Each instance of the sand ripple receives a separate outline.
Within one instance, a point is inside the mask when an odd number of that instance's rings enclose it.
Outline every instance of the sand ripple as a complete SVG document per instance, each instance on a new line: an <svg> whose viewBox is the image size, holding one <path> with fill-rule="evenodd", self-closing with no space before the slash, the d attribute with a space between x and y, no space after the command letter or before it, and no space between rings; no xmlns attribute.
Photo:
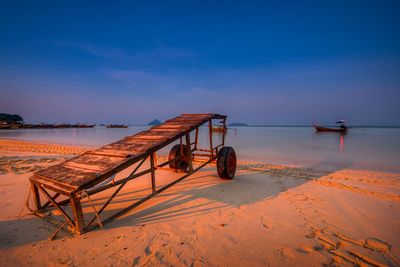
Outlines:
<svg viewBox="0 0 400 267"><path fill-rule="evenodd" d="M75 155L81 154L90 149L89 147L73 146L65 145L51 144L41 143L26 141L7 139L0 139L0 150L6 151L23 152L43 153L52 154Z"/></svg>

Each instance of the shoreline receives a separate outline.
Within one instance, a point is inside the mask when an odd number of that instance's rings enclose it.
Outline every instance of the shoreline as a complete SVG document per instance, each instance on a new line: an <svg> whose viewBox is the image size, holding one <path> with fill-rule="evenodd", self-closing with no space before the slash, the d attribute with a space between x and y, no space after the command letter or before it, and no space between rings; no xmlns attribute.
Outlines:
<svg viewBox="0 0 400 267"><path fill-rule="evenodd" d="M39 153L51 154L74 155L78 155L83 153L88 150L95 149L95 147L84 146L68 145L59 144L42 142L20 140L16 139L0 138L0 153L3 151L12 152L16 152Z"/></svg>
<svg viewBox="0 0 400 267"><path fill-rule="evenodd" d="M109 224L104 228L76 236L61 232L54 242L47 239L56 229L46 222L24 212L22 217L16 217L23 206L29 186L29 178L33 172L60 162L78 153L92 148L0 139L0 266L119 266L134 265L157 266L319 266L323 265L344 266L400 266L400 241L395 233L400 232L400 174L368 170L349 169L344 166L331 170L248 161L239 161L236 177L230 181L221 180L217 177L215 166L208 166ZM105 213L113 213L149 192L149 177L145 176L128 184L107 208ZM157 175L158 187L179 176L173 172L161 170ZM100 209L108 192L92 198L96 207ZM92 217L93 213L90 203L82 202L85 211Z"/></svg>
<svg viewBox="0 0 400 267"><path fill-rule="evenodd" d="M59 143L38 141L23 140L19 139L5 138L0 138L0 153L12 155L13 152L18 153L18 152L23 153L23 152L36 154L39 156L44 153L46 154L63 155L79 155L89 150L93 150L99 148L96 146L72 145ZM284 159L274 160L256 160L258 159L250 160L246 159L244 160L238 160L239 165L248 164L261 164L303 168L310 168L324 170L333 170L343 168L348 168L357 170L372 171L376 171L396 174L400 174L400 170L398 168L394 169L389 165L388 166L377 164L367 164L364 166L350 166L345 162L336 162L326 163L328 162L319 163L312 160L305 160L301 161L297 160L292 160L288 161ZM161 155L164 157L167 155Z"/></svg>

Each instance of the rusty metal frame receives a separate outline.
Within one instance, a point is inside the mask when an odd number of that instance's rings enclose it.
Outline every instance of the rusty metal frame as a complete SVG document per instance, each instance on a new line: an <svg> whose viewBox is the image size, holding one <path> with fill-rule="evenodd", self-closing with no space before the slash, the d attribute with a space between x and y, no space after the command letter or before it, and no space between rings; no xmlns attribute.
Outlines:
<svg viewBox="0 0 400 267"><path fill-rule="evenodd" d="M31 179L31 189L35 206L34 214L42 218L48 219L60 229L65 227L72 232L76 234L81 234L96 228L101 227L164 191L170 187L185 179L202 168L211 163L216 161L219 149L225 146L225 132L223 135L221 144L213 147L213 119L220 120L222 127L226 128L226 116L219 115L215 115L204 122L190 129L183 132L174 138L146 152L138 159L130 165L138 164L128 176L119 180L110 182L101 186L95 185L89 188L72 192L64 192L58 188L53 187L39 181ZM157 190L156 183L156 170L161 169L165 170L164 166L182 159L183 156L157 164L156 159L156 152L161 149L179 140L179 144L183 144L182 138L185 138L186 152L180 155L185 155L188 165L188 170L184 172L184 175L170 183ZM118 194L127 183L149 173L150 173L152 189L152 193L101 221L99 216ZM91 202L90 196L114 187L118 187L117 188L98 211L93 205L95 215L86 224L84 219L81 201L86 198ZM208 122L209 149L202 149L198 147L199 140L198 136L200 127ZM49 210L54 209L59 211L66 221L63 221L50 215ZM150 168L138 172L143 163L150 159ZM63 207L64 206L71 208L73 216L72 219ZM195 139L192 143L189 134L195 130ZM47 202L42 205L40 194L47 198ZM56 199L62 195L67 198L57 202ZM201 162L200 166L194 167L193 162ZM47 191L49 190L56 192L53 196ZM115 170L114 175L118 173L123 170ZM195 153L199 151L209 153ZM168 169L174 171L178 170ZM97 218L97 225L95 223Z"/></svg>

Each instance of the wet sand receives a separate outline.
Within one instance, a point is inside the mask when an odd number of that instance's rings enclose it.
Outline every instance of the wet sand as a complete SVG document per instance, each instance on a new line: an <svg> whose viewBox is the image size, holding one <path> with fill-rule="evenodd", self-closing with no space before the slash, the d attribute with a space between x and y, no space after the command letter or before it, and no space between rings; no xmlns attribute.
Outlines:
<svg viewBox="0 0 400 267"><path fill-rule="evenodd" d="M319 166L289 166L252 162L240 162L235 180L229 181L221 180L217 175L215 166L209 166L111 223L100 229L76 237L62 231L53 242L47 239L56 229L51 225L29 214L25 208L22 218L17 216L23 207L29 184L28 180L32 172L62 161L89 148L63 146L10 140L0 140L0 266L124 266L128 265L163 266L348 266L400 266L400 174L346 168L324 169ZM149 187L150 178L146 176L128 184L102 216L109 215L150 192ZM161 170L157 174L159 187L180 175L173 172ZM98 208L104 201L111 191L97 195L93 201ZM94 213L90 204L86 202L82 204L90 220Z"/></svg>

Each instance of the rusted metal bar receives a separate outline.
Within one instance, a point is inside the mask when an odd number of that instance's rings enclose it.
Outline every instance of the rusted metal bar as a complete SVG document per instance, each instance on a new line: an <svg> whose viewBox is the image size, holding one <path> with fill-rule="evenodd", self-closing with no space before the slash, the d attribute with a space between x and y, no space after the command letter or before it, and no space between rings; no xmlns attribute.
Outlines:
<svg viewBox="0 0 400 267"><path fill-rule="evenodd" d="M206 152L210 152L210 149L202 149L198 148L198 149L195 150L197 151ZM213 150L217 149L217 148L222 146L222 144L220 144L212 148Z"/></svg>
<svg viewBox="0 0 400 267"><path fill-rule="evenodd" d="M214 159L213 158L213 148L212 133L212 121L210 118L209 123L209 139L210 155L210 160Z"/></svg>
<svg viewBox="0 0 400 267"><path fill-rule="evenodd" d="M191 155L195 156L204 157L208 157L209 159L210 155L211 154L199 153L194 153Z"/></svg>
<svg viewBox="0 0 400 267"><path fill-rule="evenodd" d="M113 184L108 184L100 188L98 188L94 191L88 191L86 192L90 195L92 195L99 192L103 191L121 184L122 183L126 182L124 181L129 181L134 179L139 178L139 177L151 172L151 169L146 169L148 170L145 170L129 177L122 179L121 179L117 181Z"/></svg>
<svg viewBox="0 0 400 267"><path fill-rule="evenodd" d="M226 134L225 129L227 129L226 124L226 116L223 120L223 127L224 131L222 137L222 142L221 146L224 146L225 144L225 136Z"/></svg>
<svg viewBox="0 0 400 267"><path fill-rule="evenodd" d="M195 162L199 163L203 163L207 162L209 164L215 163L215 157L211 162L208 158L207 156L207 159L196 158L192 161Z"/></svg>
<svg viewBox="0 0 400 267"><path fill-rule="evenodd" d="M110 188L118 185L124 182L124 181L128 181L132 179L136 178L149 172L151 171L149 170L148 170L135 174L138 169L140 168L147 158L146 156L138 165L137 165L130 175L123 179L121 179L117 181L112 184L109 184L102 187L97 188L93 190L87 190L87 193L90 195L103 191Z"/></svg>
<svg viewBox="0 0 400 267"><path fill-rule="evenodd" d="M196 151L206 152L210 152L210 149L201 149L199 148L195 150L198 150Z"/></svg>
<svg viewBox="0 0 400 267"><path fill-rule="evenodd" d="M42 207L42 209L44 209L52 203L49 201L47 201ZM55 200L60 196L60 193L57 192L52 198Z"/></svg>
<svg viewBox="0 0 400 267"><path fill-rule="evenodd" d="M192 174L196 172L205 166L210 163L210 161L206 161L206 162L199 166L198 168L194 169L192 173L188 173L178 179L163 187L158 190L157 190L155 194L151 194L144 198L125 208L111 216L103 221L103 224L109 223L118 217L122 215L136 207L155 196L156 195L164 191L170 187L174 185L188 177ZM99 226L93 226L96 228Z"/></svg>
<svg viewBox="0 0 400 267"><path fill-rule="evenodd" d="M43 188L41 186L37 186L40 191L45 195L55 208L57 208L64 217L68 220L71 225L71 226L75 227L75 225L74 223L67 213L59 206L58 205L51 197L49 193Z"/></svg>
<svg viewBox="0 0 400 267"><path fill-rule="evenodd" d="M199 128L197 127L195 131L195 136L194 149L196 150L197 149L198 141Z"/></svg>
<svg viewBox="0 0 400 267"><path fill-rule="evenodd" d="M157 155L155 151L153 154L154 161L154 165L155 167L153 168L157 169L158 162L157 157Z"/></svg>
<svg viewBox="0 0 400 267"><path fill-rule="evenodd" d="M221 144L216 146L214 148L216 151L218 148L224 146Z"/></svg>
<svg viewBox="0 0 400 267"><path fill-rule="evenodd" d="M60 206L62 206L70 203L70 196L67 196L68 198L58 202L56 203Z"/></svg>
<svg viewBox="0 0 400 267"><path fill-rule="evenodd" d="M180 148L180 155L184 155L183 147L182 143L183 144L182 140L182 136L179 140Z"/></svg>
<svg viewBox="0 0 400 267"><path fill-rule="evenodd" d="M176 172L176 171L168 167L157 167L157 170L162 170Z"/></svg>
<svg viewBox="0 0 400 267"><path fill-rule="evenodd" d="M154 194L156 193L156 189L155 172L154 155L155 154L151 154L150 157L150 163L151 175L152 189L152 193Z"/></svg>
<svg viewBox="0 0 400 267"><path fill-rule="evenodd" d="M125 185L128 181L126 181L120 185L114 192L112 195L107 201L100 209L98 212L99 215L108 205L114 198ZM96 214L89 222L86 227L87 230L93 222L97 219L97 218Z"/></svg>
<svg viewBox="0 0 400 267"><path fill-rule="evenodd" d="M134 177L137 170L140 168L147 158L144 158L136 167L128 177L122 180L119 180L117 185L116 183L112 184L112 186L116 186L120 184L122 184L114 192L113 194L102 207L98 212L99 215L109 204L119 192L125 185L129 180L134 179L131 177ZM97 216L95 215L86 226L86 229L88 229L93 222L97 219ZM146 174L142 172L136 175L140 175L136 177L141 177L139 176ZM97 191L95 192L90 192L90 194L94 194L101 191ZM102 191L105 190L104 188ZM112 187L107 187L110 188Z"/></svg>
<svg viewBox="0 0 400 267"><path fill-rule="evenodd" d="M186 154L188 155L186 155L189 167L189 173L191 173L193 172L192 155L191 147L190 142L190 133L187 133L185 139L186 137Z"/></svg>
<svg viewBox="0 0 400 267"><path fill-rule="evenodd" d="M180 156L179 158L178 156L177 158L175 158L171 160L161 163L158 165L157 164L157 169L160 168L161 168L169 164L170 163L171 163L181 160Z"/></svg>

